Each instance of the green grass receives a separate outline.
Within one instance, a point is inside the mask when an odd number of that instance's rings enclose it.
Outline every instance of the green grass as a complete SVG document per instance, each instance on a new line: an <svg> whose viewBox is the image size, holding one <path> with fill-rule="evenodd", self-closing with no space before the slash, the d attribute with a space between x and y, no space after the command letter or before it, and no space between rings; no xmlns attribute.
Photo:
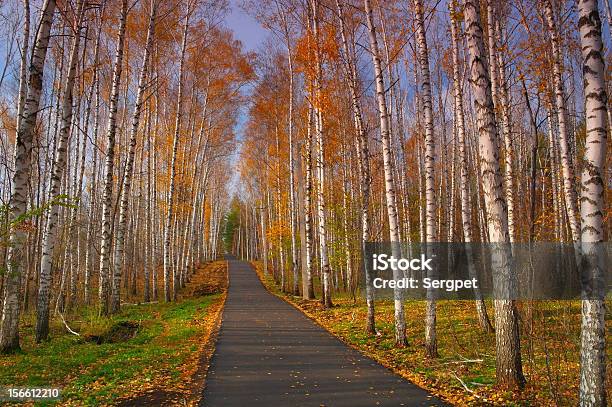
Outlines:
<svg viewBox="0 0 612 407"><path fill-rule="evenodd" d="M138 389L139 384L151 382L163 375L166 385L180 379L180 366L197 347L192 341L199 329L189 321L201 318L206 314L208 307L218 294L183 300L179 303L134 305L124 306L120 314L110 318L99 318L94 309L88 309L69 319L70 327L81 333L80 337L67 333L59 321L53 322L50 341L38 345L33 342L33 317L28 317L21 332L22 351L18 354L0 357L0 386L27 387L42 386L46 387L57 386L62 387L62 400L70 400L79 405L95 405L106 403ZM86 335L99 335L115 324L122 321L138 322L139 327L134 337L124 342L96 344L85 340Z"/></svg>

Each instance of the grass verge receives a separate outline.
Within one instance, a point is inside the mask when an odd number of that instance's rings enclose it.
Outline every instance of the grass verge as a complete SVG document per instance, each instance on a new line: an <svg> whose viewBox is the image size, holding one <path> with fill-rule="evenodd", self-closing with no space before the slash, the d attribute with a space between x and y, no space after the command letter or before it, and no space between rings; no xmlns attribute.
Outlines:
<svg viewBox="0 0 612 407"><path fill-rule="evenodd" d="M198 291L197 286L212 274L226 274L226 262L215 262L198 270L189 284L181 293L181 297L178 302L123 305L120 313L109 318L99 318L95 309L86 309L70 318L69 326L81 335L68 334L61 321L53 320L50 340L41 344L34 344L34 321L32 315L24 322L22 332L22 352L14 355L0 357L0 386L23 387L60 387L62 396L59 402L40 403L37 405L108 405L154 389L170 389L188 394L192 379L199 367L203 348L222 307L225 296L224 285L213 293L208 288L206 294L191 296ZM134 326L133 331L118 336L109 334L124 326ZM105 337L103 341L91 339Z"/></svg>

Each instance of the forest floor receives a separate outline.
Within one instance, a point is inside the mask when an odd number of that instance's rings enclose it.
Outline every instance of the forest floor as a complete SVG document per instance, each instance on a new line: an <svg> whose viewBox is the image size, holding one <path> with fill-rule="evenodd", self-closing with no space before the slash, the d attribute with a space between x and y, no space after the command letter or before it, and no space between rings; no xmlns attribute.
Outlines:
<svg viewBox="0 0 612 407"><path fill-rule="evenodd" d="M185 288L180 291L178 301L170 303L123 304L120 313L110 318L99 318L94 308L67 317L69 326L81 336L68 333L61 320L54 319L51 328L51 340L39 345L33 342L34 316L25 316L22 334L22 352L15 355L0 357L0 386L23 387L61 387L61 401L41 405L81 406L86 405L171 405L195 405L200 397L209 361L214 345L212 340L218 326L227 288L227 261L217 261L199 268Z"/></svg>
<svg viewBox="0 0 612 407"><path fill-rule="evenodd" d="M440 359L429 359L425 356L424 335L425 301L407 300L405 304L408 344L406 348L396 348L394 342L393 302L383 300L376 301L376 327L378 334L374 336L365 333L366 308L365 299L359 296L355 299L340 293L334 294L334 306L326 311L319 300L307 300L282 292L272 275L264 276L261 264L254 262L258 274L267 289L294 306L345 343L448 402L457 405L548 406L572 406L578 404L580 329L580 301L543 301L520 304L521 320L523 367L528 384L523 392L503 390L495 386L495 333L485 333L479 329L472 301L440 301L437 305L437 334ZM612 373L607 371L608 387L612 388ZM494 318L491 304L487 304L490 318ZM612 346L607 345L608 357L612 356ZM612 324L607 320L609 330Z"/></svg>

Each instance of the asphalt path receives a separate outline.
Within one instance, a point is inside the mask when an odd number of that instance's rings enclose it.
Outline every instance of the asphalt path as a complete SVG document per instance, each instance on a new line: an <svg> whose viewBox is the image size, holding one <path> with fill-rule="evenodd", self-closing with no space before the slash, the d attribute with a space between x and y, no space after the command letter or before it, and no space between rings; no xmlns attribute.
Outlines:
<svg viewBox="0 0 612 407"><path fill-rule="evenodd" d="M376 362L341 342L289 304L267 291L263 286L249 263L228 258L230 283L221 326L208 374L201 405L209 407L296 406L358 407L363 406L440 406L446 405L424 390L400 377Z"/></svg>

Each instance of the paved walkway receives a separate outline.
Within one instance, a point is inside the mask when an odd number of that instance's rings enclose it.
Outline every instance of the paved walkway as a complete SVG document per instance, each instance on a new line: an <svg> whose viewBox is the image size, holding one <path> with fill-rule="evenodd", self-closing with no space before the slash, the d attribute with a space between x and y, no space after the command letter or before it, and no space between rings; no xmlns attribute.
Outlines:
<svg viewBox="0 0 612 407"><path fill-rule="evenodd" d="M425 406L444 405L430 394L405 380L341 342L290 305L267 291L260 282L252 267L246 262L229 259L230 287L223 315L222 325L208 374L202 405L210 407L297 406L357 407L362 406Z"/></svg>

